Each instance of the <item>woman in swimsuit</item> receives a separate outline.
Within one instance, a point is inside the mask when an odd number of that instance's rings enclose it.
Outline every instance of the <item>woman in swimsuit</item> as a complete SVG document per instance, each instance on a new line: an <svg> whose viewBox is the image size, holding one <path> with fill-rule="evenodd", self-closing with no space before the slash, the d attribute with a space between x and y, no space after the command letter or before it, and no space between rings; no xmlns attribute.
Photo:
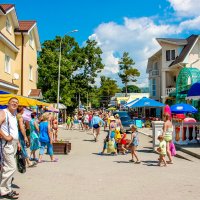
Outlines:
<svg viewBox="0 0 200 200"><path fill-rule="evenodd" d="M169 164L173 164L172 158L170 150L169 143L172 141L173 127L170 117L171 116L167 113L164 113L163 118L164 118L163 133L162 135L164 136L164 140L166 141L166 147L167 155L169 159L170 160L166 162Z"/></svg>

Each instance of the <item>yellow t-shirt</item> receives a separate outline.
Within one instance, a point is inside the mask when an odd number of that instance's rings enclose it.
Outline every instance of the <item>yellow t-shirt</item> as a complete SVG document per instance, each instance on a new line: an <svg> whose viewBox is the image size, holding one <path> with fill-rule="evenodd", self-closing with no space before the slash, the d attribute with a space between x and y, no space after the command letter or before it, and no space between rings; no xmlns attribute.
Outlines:
<svg viewBox="0 0 200 200"><path fill-rule="evenodd" d="M161 143L160 141L159 147L161 150L160 154L165 155L166 155L166 141L164 139Z"/></svg>

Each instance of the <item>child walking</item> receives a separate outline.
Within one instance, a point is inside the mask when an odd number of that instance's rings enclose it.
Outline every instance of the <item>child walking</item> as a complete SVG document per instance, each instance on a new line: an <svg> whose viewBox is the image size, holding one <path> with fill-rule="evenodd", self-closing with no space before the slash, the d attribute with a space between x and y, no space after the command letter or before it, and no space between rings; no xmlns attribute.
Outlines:
<svg viewBox="0 0 200 200"><path fill-rule="evenodd" d="M71 117L69 115L67 118L66 125L66 129L69 130L71 125Z"/></svg>
<svg viewBox="0 0 200 200"><path fill-rule="evenodd" d="M123 153L125 155L128 151L125 147L126 143L127 145L126 138L126 134L125 130L122 129L122 136L120 142L122 151L122 155Z"/></svg>
<svg viewBox="0 0 200 200"><path fill-rule="evenodd" d="M136 150L137 152L137 147L139 143L137 128L135 125L132 125L131 128L131 133L132 131L131 136L131 140L127 147L131 145L131 152L132 160L131 158L130 162L135 162L136 164L140 164L141 163L137 155ZM136 163L134 160L134 156L136 159Z"/></svg>
<svg viewBox="0 0 200 200"><path fill-rule="evenodd" d="M157 150L159 153L159 161L158 166L162 166L162 161L164 164L164 166L167 166L165 158L166 154L166 141L164 140L164 136L160 135L159 134L158 139L160 141L159 148L158 146Z"/></svg>

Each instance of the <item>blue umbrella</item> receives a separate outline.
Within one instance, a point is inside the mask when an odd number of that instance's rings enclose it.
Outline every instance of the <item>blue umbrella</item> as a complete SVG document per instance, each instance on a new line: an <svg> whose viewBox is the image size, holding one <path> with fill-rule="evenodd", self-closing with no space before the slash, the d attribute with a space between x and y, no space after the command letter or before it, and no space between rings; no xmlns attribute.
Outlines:
<svg viewBox="0 0 200 200"><path fill-rule="evenodd" d="M181 103L180 104L176 104L171 106L170 109L171 107L171 112L174 113L180 114L187 113L195 113L199 111L196 109L196 108L189 104Z"/></svg>
<svg viewBox="0 0 200 200"><path fill-rule="evenodd" d="M196 100L200 99L200 81L195 83L191 86L191 87L188 92L186 100L187 99L192 99Z"/></svg>
<svg viewBox="0 0 200 200"><path fill-rule="evenodd" d="M135 102L139 100L139 98L137 98L133 100L128 103L125 104L124 107L129 107L130 108Z"/></svg>
<svg viewBox="0 0 200 200"><path fill-rule="evenodd" d="M144 107L163 107L166 105L162 103L146 97L144 97L138 100L132 105L130 106L131 108Z"/></svg>

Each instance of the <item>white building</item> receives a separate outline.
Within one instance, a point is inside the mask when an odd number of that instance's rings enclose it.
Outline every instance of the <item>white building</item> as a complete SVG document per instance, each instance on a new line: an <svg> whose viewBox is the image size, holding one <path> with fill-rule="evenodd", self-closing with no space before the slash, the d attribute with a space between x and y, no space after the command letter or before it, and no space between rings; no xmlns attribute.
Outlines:
<svg viewBox="0 0 200 200"><path fill-rule="evenodd" d="M169 93L176 89L176 83L177 77L181 69L185 67L189 68L191 67L200 69L200 40L199 35L192 35L185 39L160 38L156 39L162 48L148 59L147 69L146 71L149 75L150 98L164 102L169 97ZM188 80L188 85L191 85L189 78Z"/></svg>

